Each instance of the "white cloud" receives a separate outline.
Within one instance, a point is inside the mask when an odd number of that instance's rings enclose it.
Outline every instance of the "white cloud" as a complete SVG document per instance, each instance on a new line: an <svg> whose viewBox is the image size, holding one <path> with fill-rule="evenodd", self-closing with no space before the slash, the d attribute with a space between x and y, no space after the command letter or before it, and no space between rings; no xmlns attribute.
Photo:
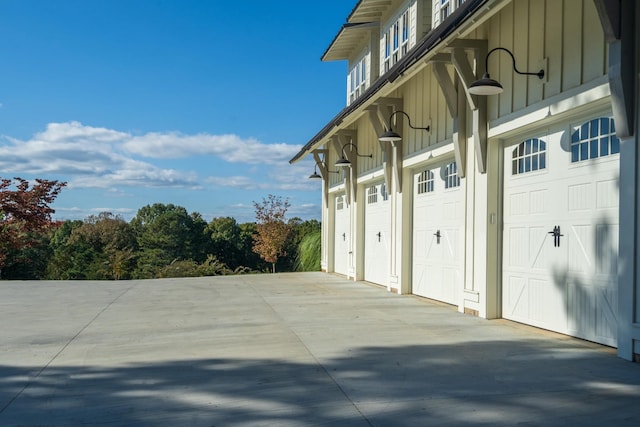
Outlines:
<svg viewBox="0 0 640 427"><path fill-rule="evenodd" d="M227 162L265 165L270 165L289 174L285 162L298 151L301 146L284 144L266 144L254 139L243 139L235 135L213 135L207 134L189 135L173 132L161 133L155 132L136 137L128 133L101 127L86 126L76 121L62 123L49 123L43 132L36 133L31 139L24 141L5 136L0 141L0 170L4 173L41 175L67 180L70 188L100 188L111 189L122 186L160 187L202 189L196 172L163 168L135 157L171 159L188 157L215 156ZM209 184L242 189L312 189L294 183L288 178L277 178L284 172L265 174L275 179L275 183L257 182L247 177L238 176L209 178L205 181Z"/></svg>
<svg viewBox="0 0 640 427"><path fill-rule="evenodd" d="M92 215L96 215L105 212L109 212L115 215L119 215L126 220L129 220L135 216L137 212L137 210L129 208L111 208L107 207L93 208L67 207L56 207L54 217L59 220L83 220Z"/></svg>
<svg viewBox="0 0 640 427"><path fill-rule="evenodd" d="M299 151L301 146L281 143L273 144L266 144L252 138L243 139L236 135L212 135L206 134L188 135L172 132L174 133L150 133L132 138L124 143L123 147L129 152L151 158L180 158L201 155L211 155L219 157L227 162L255 164L272 164L287 161Z"/></svg>
<svg viewBox="0 0 640 427"><path fill-rule="evenodd" d="M258 183L254 181L250 178L245 176L232 176L230 177L210 177L205 180L207 184L214 186L236 188L246 190L252 190L261 188L265 188L265 183Z"/></svg>
<svg viewBox="0 0 640 427"><path fill-rule="evenodd" d="M131 138L130 134L104 128L86 126L76 121L62 123L51 123L47 125L46 131L35 134L33 140L54 143L62 143L66 142L75 143L115 143L125 141Z"/></svg>

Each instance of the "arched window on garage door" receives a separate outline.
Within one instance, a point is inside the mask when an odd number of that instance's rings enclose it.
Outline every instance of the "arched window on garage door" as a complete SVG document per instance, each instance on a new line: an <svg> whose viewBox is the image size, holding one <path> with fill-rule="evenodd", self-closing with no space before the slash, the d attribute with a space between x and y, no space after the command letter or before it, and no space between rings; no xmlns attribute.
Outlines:
<svg viewBox="0 0 640 427"><path fill-rule="evenodd" d="M457 162L452 162L446 166L444 174L445 184L445 189L455 188L460 186L460 178L457 172Z"/></svg>
<svg viewBox="0 0 640 427"><path fill-rule="evenodd" d="M546 142L536 138L532 138L522 142L513 149L512 154L512 175L517 175L541 170L546 168Z"/></svg>
<svg viewBox="0 0 640 427"><path fill-rule="evenodd" d="M378 190L376 185L373 185L368 188L367 193L367 204L373 204L377 203L378 199Z"/></svg>
<svg viewBox="0 0 640 427"><path fill-rule="evenodd" d="M422 194L429 193L434 191L434 173L430 170L425 170L418 175L417 189L417 193Z"/></svg>
<svg viewBox="0 0 640 427"><path fill-rule="evenodd" d="M613 118L596 118L578 127L572 132L571 141L571 159L572 163L606 156L619 153L620 145L619 139L615 134L615 124Z"/></svg>

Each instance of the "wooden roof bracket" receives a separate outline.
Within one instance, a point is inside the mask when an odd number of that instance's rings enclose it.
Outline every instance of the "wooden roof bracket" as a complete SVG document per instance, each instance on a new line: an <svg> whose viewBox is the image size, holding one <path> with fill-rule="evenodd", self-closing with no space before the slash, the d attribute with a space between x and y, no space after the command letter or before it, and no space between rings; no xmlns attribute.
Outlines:
<svg viewBox="0 0 640 427"><path fill-rule="evenodd" d="M466 92L462 85L458 76L454 74L454 78L452 79L445 64L452 63L451 55L441 54L435 56L432 62L434 75L443 93L449 112L453 119L453 133L452 138L454 147L455 159L458 166L458 176L462 178L466 177L467 161L467 128L466 105Z"/></svg>
<svg viewBox="0 0 640 427"><path fill-rule="evenodd" d="M472 133L475 148L477 165L480 173L486 173L487 169L488 120L487 111L487 101L486 97L473 95L468 92L468 88L472 82L480 78L485 73L485 60L488 50L488 40L466 39L459 39L451 42L451 61L459 79L457 86L458 90L464 91L467 102L472 112ZM468 49L472 51L474 55L474 61L476 65L475 72L467 54Z"/></svg>
<svg viewBox="0 0 640 427"><path fill-rule="evenodd" d="M326 149L314 149L312 153L316 166L322 178L323 185L322 186L324 207L327 208L328 206L328 191L329 187L328 182L328 169L325 161L328 150ZM322 158L319 156L322 155Z"/></svg>
<svg viewBox="0 0 640 427"><path fill-rule="evenodd" d="M383 156L382 162L385 185L389 192L392 188L392 183L394 179L397 184L396 191L401 193L402 189L402 157L401 146L399 142L390 144L379 141L381 151ZM369 120L373 127L376 135L381 135L386 130L391 127L389 120L394 111L401 110L403 106L403 98L383 98L377 100L374 104L367 108Z"/></svg>
<svg viewBox="0 0 640 427"><path fill-rule="evenodd" d="M312 153L316 166L323 180L327 181L328 175L327 168L325 160L326 158L327 149L313 149ZM319 156L322 155L322 158Z"/></svg>
<svg viewBox="0 0 640 427"><path fill-rule="evenodd" d="M354 201L357 194L357 154L351 150L342 150L345 144L352 143L357 146L357 132L354 130L341 130L332 136L332 144L339 158L343 155L352 164L348 168L349 170L344 171L344 180L346 196L346 201L349 206Z"/></svg>

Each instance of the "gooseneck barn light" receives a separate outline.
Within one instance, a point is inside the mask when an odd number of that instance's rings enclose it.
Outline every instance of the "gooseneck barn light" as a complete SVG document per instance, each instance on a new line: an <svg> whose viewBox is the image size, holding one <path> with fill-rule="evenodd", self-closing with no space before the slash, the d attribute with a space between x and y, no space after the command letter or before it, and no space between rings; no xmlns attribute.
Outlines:
<svg viewBox="0 0 640 427"><path fill-rule="evenodd" d="M396 114L400 113L407 117L408 123L410 128L415 129L420 129L429 132L430 128L429 126L425 127L415 127L411 124L411 120L408 114L401 110L397 110L390 115L389 120L389 129L380 135L379 136L379 141L384 142L394 142L401 141L402 137L396 132L392 130L391 124L391 120Z"/></svg>
<svg viewBox="0 0 640 427"><path fill-rule="evenodd" d="M349 146L353 147L355 152L358 157L364 157L373 158L372 154L364 155L359 154L358 149L356 145L352 143L348 143L342 146L342 156L340 160L339 160L335 163L335 167L343 168L351 166L351 162L347 159L346 160L345 151L345 147Z"/></svg>
<svg viewBox="0 0 640 427"><path fill-rule="evenodd" d="M322 177L321 175L317 173L317 168L318 167L314 166L314 173L307 178L316 180L318 179L322 179ZM339 173L339 171L337 171L325 170L329 173Z"/></svg>
<svg viewBox="0 0 640 427"><path fill-rule="evenodd" d="M485 72L482 78L473 82L469 87L469 93L476 95L481 95L483 96L499 94L503 92L503 87L499 82L491 78L488 71ZM485 69L488 70L488 60L490 55L494 52L500 50L507 52L511 57L514 71L521 75L534 75L543 80L545 74L543 69L537 72L521 72L516 68L515 57L511 51L502 47L496 47L488 52L485 59Z"/></svg>
<svg viewBox="0 0 640 427"><path fill-rule="evenodd" d="M322 179L322 176L317 173L317 169L314 165L314 173L309 176L308 178L311 179Z"/></svg>

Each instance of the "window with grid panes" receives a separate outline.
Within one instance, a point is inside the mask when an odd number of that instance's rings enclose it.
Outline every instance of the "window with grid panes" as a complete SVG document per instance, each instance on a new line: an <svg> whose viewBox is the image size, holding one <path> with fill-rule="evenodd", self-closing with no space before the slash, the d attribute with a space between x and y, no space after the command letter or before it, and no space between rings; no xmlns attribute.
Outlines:
<svg viewBox="0 0 640 427"><path fill-rule="evenodd" d="M368 204L372 204L377 203L378 199L378 191L377 186L373 185L374 186L369 187L367 191L367 202Z"/></svg>
<svg viewBox="0 0 640 427"><path fill-rule="evenodd" d="M367 68L366 66L367 54L361 60L357 62L351 70L349 74L349 78L350 82L349 87L349 102L351 103L361 95L366 89L367 84L366 77L366 72Z"/></svg>
<svg viewBox="0 0 640 427"><path fill-rule="evenodd" d="M512 175L522 174L541 170L546 168L546 142L536 138L532 138L524 141L514 148L512 152Z"/></svg>
<svg viewBox="0 0 640 427"><path fill-rule="evenodd" d="M613 118L598 118L590 121L575 129L572 134L571 141L571 159L572 163L598 158L619 153L620 147L620 143L619 139L615 134L615 123Z"/></svg>
<svg viewBox="0 0 640 427"><path fill-rule="evenodd" d="M405 10L396 21L392 23L388 30L383 35L384 54L383 63L383 69L385 73L409 51L409 42L411 34L409 15L409 10Z"/></svg>
<svg viewBox="0 0 640 427"><path fill-rule="evenodd" d="M434 173L430 170L426 170L421 172L418 178L418 194L422 194L432 192L434 191Z"/></svg>
<svg viewBox="0 0 640 427"><path fill-rule="evenodd" d="M443 21L451 14L452 10L452 4L451 4L453 0L441 0L440 13L440 19L441 23Z"/></svg>
<svg viewBox="0 0 640 427"><path fill-rule="evenodd" d="M409 12L408 10L404 12L401 19L402 23L401 53L403 56L408 52L409 46Z"/></svg>
<svg viewBox="0 0 640 427"><path fill-rule="evenodd" d="M445 189L459 187L461 182L457 172L457 162L453 162L446 166L445 171Z"/></svg>

